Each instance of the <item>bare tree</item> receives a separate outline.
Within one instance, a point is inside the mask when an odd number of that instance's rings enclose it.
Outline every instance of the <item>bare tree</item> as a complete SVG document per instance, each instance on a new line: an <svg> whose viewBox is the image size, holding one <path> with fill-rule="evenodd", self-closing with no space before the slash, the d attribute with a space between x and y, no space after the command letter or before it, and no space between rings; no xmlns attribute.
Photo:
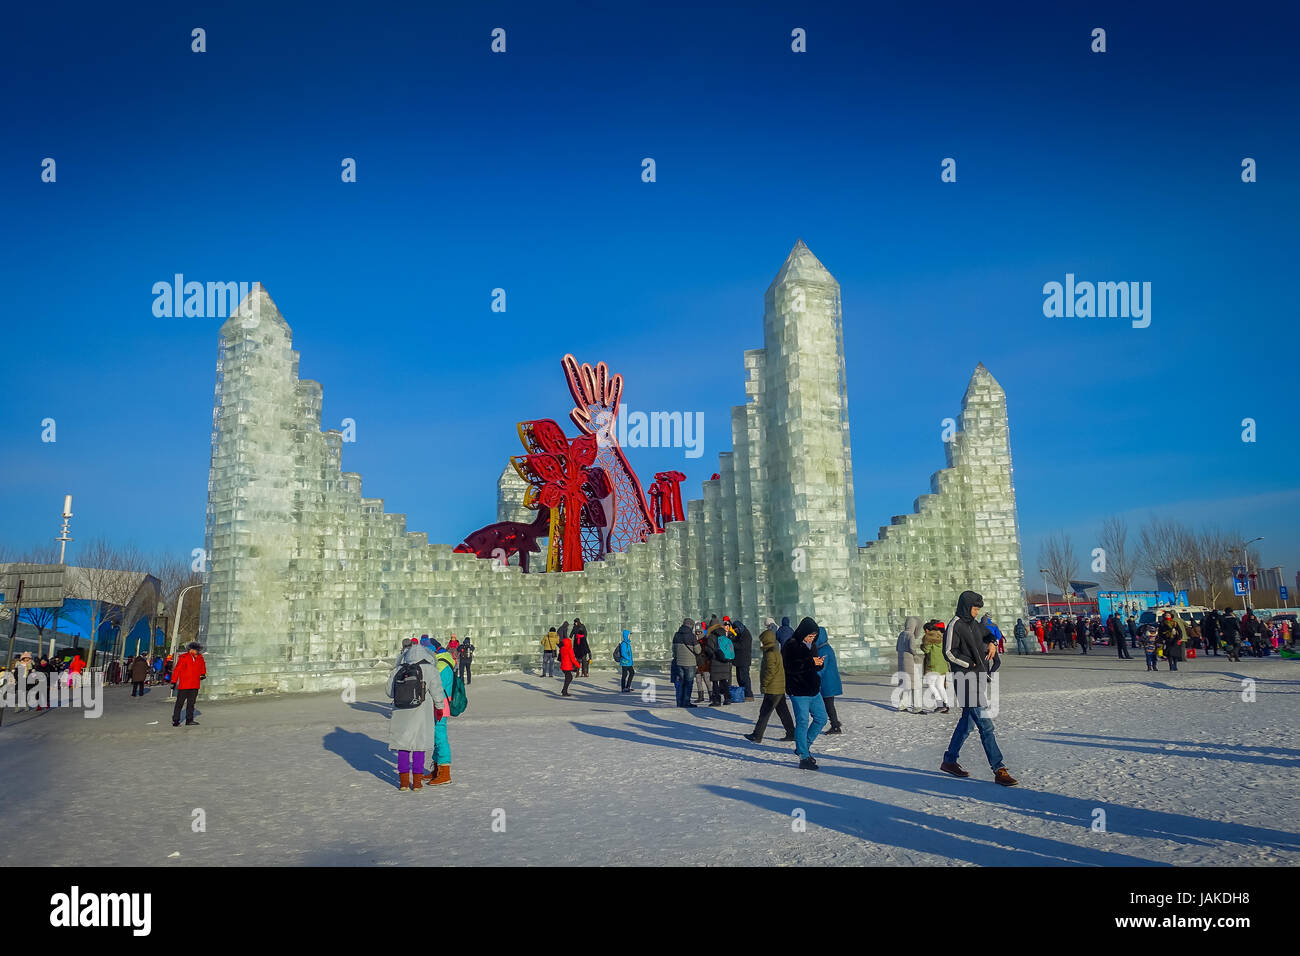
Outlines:
<svg viewBox="0 0 1300 956"><path fill-rule="evenodd" d="M125 617L139 584L136 576L144 562L134 547L121 548L100 537L91 541L81 549L81 560L85 563L79 570L80 582L84 589L91 644L89 664L93 665L96 654L96 641L104 622L116 618L124 627L128 627ZM130 623L130 627L139 619L138 615ZM126 634L119 632L119 636L124 639Z"/></svg>
<svg viewBox="0 0 1300 956"><path fill-rule="evenodd" d="M1129 593L1138 569L1138 553L1127 545L1128 525L1122 518L1112 516L1104 521L1099 536L1099 542L1105 554L1105 576L1113 586L1123 592L1123 603L1127 606Z"/></svg>
<svg viewBox="0 0 1300 956"><path fill-rule="evenodd" d="M1141 528L1139 541L1140 567L1155 579L1168 581L1171 586L1175 586L1176 571L1175 567L1178 548L1179 526L1175 521L1152 518Z"/></svg>
<svg viewBox="0 0 1300 956"><path fill-rule="evenodd" d="M1176 594L1180 584L1190 591L1197 578L1197 569L1201 561L1199 536L1179 522L1174 533L1174 546L1172 558L1172 566L1174 575L1173 582Z"/></svg>
<svg viewBox="0 0 1300 956"><path fill-rule="evenodd" d="M197 637L201 601L194 592L188 595L181 610L181 620L174 624L178 598L184 588L202 583L202 576L193 569L190 558L165 552L154 560L155 574L161 582L162 599L165 606L165 619L174 631L185 639L193 640Z"/></svg>
<svg viewBox="0 0 1300 956"><path fill-rule="evenodd" d="M1061 530L1048 537L1041 546L1039 556L1040 567L1046 570L1050 582L1058 587L1068 603L1068 593L1071 581L1077 576L1078 570L1077 558L1069 535Z"/></svg>
<svg viewBox="0 0 1300 956"><path fill-rule="evenodd" d="M1233 548L1242 539L1236 531L1225 532L1214 526L1207 526L1202 529L1198 536L1195 576L1211 607L1219 607L1221 595L1226 596L1226 589L1231 578L1231 568L1234 563Z"/></svg>

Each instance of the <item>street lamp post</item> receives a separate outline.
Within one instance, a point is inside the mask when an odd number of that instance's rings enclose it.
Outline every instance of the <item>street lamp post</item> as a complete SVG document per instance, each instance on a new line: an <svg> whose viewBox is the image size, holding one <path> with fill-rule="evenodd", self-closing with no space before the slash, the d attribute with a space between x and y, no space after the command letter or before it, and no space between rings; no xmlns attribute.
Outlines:
<svg viewBox="0 0 1300 956"><path fill-rule="evenodd" d="M66 544L74 540L69 534L69 520L73 515L71 511L72 495L66 494L62 516L62 522L61 535L55 539L61 543L59 565L65 565ZM54 624L51 637L49 654L52 659L55 652L55 644L58 632L58 619L62 604L54 609ZM74 648L78 643L74 641Z"/></svg>
<svg viewBox="0 0 1300 956"><path fill-rule="evenodd" d="M177 642L179 637L179 627L185 594L191 589L202 587L201 583L184 587L179 593L177 609L173 620L171 648L169 656L175 659ZM168 700L175 700L175 686L173 682Z"/></svg>
<svg viewBox="0 0 1300 956"><path fill-rule="evenodd" d="M1262 535L1243 543L1241 547L1245 569L1245 579L1242 598L1243 606L1243 613L1248 612L1248 605L1247 601L1250 589L1250 579L1248 546L1253 543L1264 539Z"/></svg>

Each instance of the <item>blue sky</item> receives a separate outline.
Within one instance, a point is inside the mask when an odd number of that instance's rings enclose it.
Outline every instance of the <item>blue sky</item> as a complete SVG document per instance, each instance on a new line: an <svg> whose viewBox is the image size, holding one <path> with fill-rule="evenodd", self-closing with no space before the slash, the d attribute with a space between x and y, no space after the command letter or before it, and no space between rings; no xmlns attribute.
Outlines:
<svg viewBox="0 0 1300 956"><path fill-rule="evenodd" d="M570 404L558 361L566 351L624 374L629 409L703 412L705 457L662 448L629 453L643 477L670 466L687 472L690 498L730 446L729 407L744 400L742 350L761 346L762 293L799 236L841 281L860 538L907 510L942 462L941 419L956 415L970 371L982 360L1007 389L1026 568L1035 569L1040 538L1058 528L1071 532L1083 556L1106 515L1169 515L1261 533L1266 564L1300 565L1294 280L1300 213L1293 14L1220 5L1041 4L866 10L850 4L476 4L467 9L311 4L107 7L57 4L12 9L3 38L5 135L0 154L7 300L0 447L0 540L19 548L54 536L63 493L76 495L75 536L113 535L154 551L202 546L218 318L154 318L151 286L178 273L200 281L262 280L293 327L303 376L323 382L325 426L357 421L343 464L430 540L453 543L494 517L495 483L523 418L565 418ZM1082 279L1152 283L1152 323L1043 317L1041 286L1070 272ZM1241 183L1241 158L1257 159L1258 183ZM507 53L489 52L492 28L507 29ZM1107 29L1107 53L1089 52L1092 28ZM942 158L957 159L957 183L940 183ZM808 53L790 52L792 28L807 30ZM342 158L357 159L358 182L340 182ZM207 53L191 53L191 28L206 29ZM57 183L40 182L42 158L57 160ZM642 158L657 160L657 183L640 181ZM495 287L507 289L507 313L489 311ZM57 442L41 442L42 419L56 419ZM1240 441L1245 417L1257 421L1257 442Z"/></svg>

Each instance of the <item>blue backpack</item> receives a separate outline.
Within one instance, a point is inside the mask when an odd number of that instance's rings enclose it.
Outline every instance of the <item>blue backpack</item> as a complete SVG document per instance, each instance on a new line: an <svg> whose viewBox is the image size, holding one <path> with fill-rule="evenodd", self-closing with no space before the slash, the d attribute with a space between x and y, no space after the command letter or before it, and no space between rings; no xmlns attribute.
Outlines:
<svg viewBox="0 0 1300 956"><path fill-rule="evenodd" d="M734 661L734 646L730 637L724 633L718 634L717 643L719 651L724 661Z"/></svg>

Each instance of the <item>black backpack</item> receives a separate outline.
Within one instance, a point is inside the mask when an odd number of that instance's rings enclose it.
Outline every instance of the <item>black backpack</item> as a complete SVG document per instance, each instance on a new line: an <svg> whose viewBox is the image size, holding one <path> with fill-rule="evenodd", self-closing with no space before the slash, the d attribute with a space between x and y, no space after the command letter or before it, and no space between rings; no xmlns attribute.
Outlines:
<svg viewBox="0 0 1300 956"><path fill-rule="evenodd" d="M404 663L399 666L393 685L393 705L395 709L410 709L419 707L424 701L427 689L420 663Z"/></svg>

